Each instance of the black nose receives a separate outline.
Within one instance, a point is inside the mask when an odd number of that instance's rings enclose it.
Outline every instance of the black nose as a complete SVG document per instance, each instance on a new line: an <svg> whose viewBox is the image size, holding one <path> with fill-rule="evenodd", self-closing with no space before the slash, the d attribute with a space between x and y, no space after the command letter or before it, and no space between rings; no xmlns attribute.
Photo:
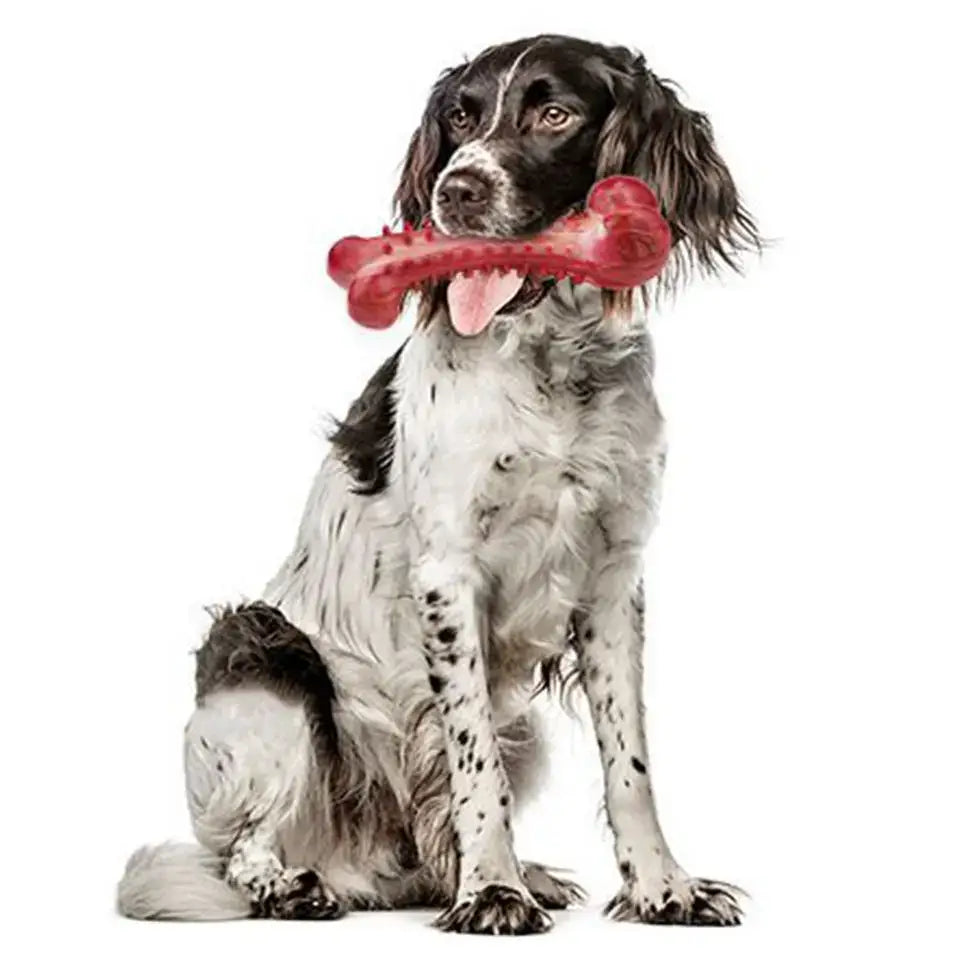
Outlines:
<svg viewBox="0 0 957 957"><path fill-rule="evenodd" d="M484 213L488 208L491 195L491 185L479 176L473 173L463 171L450 173L445 177L437 196L438 203L444 210L464 215L474 215Z"/></svg>

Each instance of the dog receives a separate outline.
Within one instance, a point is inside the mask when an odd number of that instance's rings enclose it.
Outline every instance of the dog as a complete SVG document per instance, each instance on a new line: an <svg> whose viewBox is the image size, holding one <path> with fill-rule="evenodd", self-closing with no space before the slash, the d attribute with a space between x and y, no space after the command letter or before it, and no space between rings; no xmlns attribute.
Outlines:
<svg viewBox="0 0 957 957"><path fill-rule="evenodd" d="M375 373L330 437L332 445L309 495L294 547L259 601L219 609L196 658L196 709L185 730L185 775L189 810L198 844L146 847L133 854L117 892L120 913L142 919L335 918L350 909L434 906L442 930L489 934L538 934L553 924L547 911L582 901L582 889L541 865L519 860L513 847L512 815L533 792L542 767L543 739L532 705L536 693L580 685L590 707L604 774L605 804L623 885L605 910L616 921L730 926L742 919L741 892L734 885L691 877L676 863L659 826L651 785L641 694L644 600L642 554L654 525L666 453L663 422L652 387L653 355L646 319L656 291L633 296L566 281L517 280L507 290L489 276L459 277L422 290L414 333ZM397 214L417 227L430 219L443 233L501 236L531 235L582 204L595 180L618 172L640 176L655 189L675 247L657 291L675 290L690 273L740 267L742 255L761 246L758 230L716 148L709 123L629 49L545 34L490 48L439 76L408 148L396 196Z"/></svg>

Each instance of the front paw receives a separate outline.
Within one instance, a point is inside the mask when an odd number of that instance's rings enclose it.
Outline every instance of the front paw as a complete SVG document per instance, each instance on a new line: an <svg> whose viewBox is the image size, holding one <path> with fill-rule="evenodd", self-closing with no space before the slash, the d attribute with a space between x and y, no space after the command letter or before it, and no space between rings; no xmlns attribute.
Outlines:
<svg viewBox="0 0 957 957"><path fill-rule="evenodd" d="M692 878L683 875L661 881L641 882L636 880L625 885L605 908L605 914L615 920L647 923L701 926L735 926L740 924L743 916L741 899L746 895L741 889L723 882Z"/></svg>
<svg viewBox="0 0 957 957"><path fill-rule="evenodd" d="M491 884L455 903L435 920L435 926L442 930L459 933L495 935L521 935L542 933L552 928L552 921L548 914L523 891L505 885Z"/></svg>

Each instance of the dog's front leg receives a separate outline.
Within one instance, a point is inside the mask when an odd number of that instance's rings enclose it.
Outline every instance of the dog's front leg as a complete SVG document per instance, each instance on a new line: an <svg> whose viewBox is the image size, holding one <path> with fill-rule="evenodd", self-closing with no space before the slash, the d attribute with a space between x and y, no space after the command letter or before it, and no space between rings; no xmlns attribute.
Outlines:
<svg viewBox="0 0 957 957"><path fill-rule="evenodd" d="M610 567L599 573L587 610L575 613L575 642L602 760L607 814L613 831L617 862L625 884L605 910L612 918L650 923L724 925L740 923L739 889L721 882L690 878L676 863L661 832L653 798L641 696L644 607L643 585L634 586L635 576Z"/></svg>
<svg viewBox="0 0 957 957"><path fill-rule="evenodd" d="M452 818L459 854L458 888L454 904L437 919L437 927L464 933L521 934L543 932L551 926L551 920L523 884L513 846L510 816L511 800L508 782L495 738L482 645L483 624L480 617L472 563L469 558L426 557L417 562L413 577L415 597L423 629L430 682L441 718L450 773Z"/></svg>

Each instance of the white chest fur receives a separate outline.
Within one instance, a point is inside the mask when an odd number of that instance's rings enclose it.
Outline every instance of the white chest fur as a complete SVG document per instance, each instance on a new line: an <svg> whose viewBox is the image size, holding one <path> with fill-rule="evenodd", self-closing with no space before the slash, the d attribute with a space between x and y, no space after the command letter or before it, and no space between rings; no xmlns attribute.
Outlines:
<svg viewBox="0 0 957 957"><path fill-rule="evenodd" d="M646 340L631 338L616 351L584 339L554 333L548 319L533 315L520 334L503 323L478 340L459 339L443 323L414 335L402 357L397 384L395 490L404 501L410 519L412 559L426 553L440 560L453 560L471 569L488 612L490 650L507 672L523 672L563 647L569 615L579 601L589 572L613 539L629 540L646 525L656 493L649 490L649 462L659 462L662 449L661 421L651 393Z"/></svg>

